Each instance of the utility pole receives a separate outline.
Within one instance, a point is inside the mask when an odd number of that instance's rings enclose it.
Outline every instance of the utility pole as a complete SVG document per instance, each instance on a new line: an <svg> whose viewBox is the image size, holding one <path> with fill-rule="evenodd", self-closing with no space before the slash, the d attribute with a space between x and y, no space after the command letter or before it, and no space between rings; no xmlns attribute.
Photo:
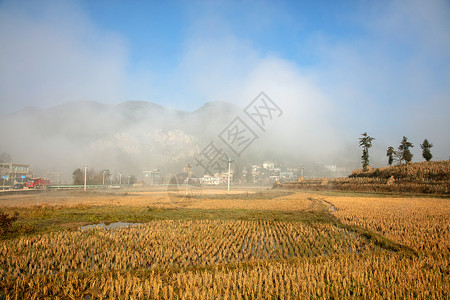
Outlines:
<svg viewBox="0 0 450 300"><path fill-rule="evenodd" d="M103 185L105 185L105 174L106 170L104 170L103 173Z"/></svg>
<svg viewBox="0 0 450 300"><path fill-rule="evenodd" d="M85 164L84 167L84 191L86 192L87 175L87 164Z"/></svg>
<svg viewBox="0 0 450 300"><path fill-rule="evenodd" d="M232 162L230 158L228 161L228 168L229 166L228 171L228 193L230 190L230 185L231 169L231 162Z"/></svg>
<svg viewBox="0 0 450 300"><path fill-rule="evenodd" d="M189 183L190 173L190 169L192 168L189 162L186 167L187 171L187 175L186 188L186 197L189 193Z"/></svg>
<svg viewBox="0 0 450 300"><path fill-rule="evenodd" d="M263 171L264 163L263 161L261 165L260 180L260 186L262 192L263 186Z"/></svg>
<svg viewBox="0 0 450 300"><path fill-rule="evenodd" d="M119 185L121 185L121 183L122 173L119 173Z"/></svg>

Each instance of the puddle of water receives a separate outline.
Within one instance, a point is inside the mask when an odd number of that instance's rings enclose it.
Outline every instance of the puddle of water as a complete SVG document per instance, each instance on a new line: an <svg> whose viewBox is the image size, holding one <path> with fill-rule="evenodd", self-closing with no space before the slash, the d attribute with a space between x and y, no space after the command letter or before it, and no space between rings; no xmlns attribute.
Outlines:
<svg viewBox="0 0 450 300"><path fill-rule="evenodd" d="M143 223L137 223L119 222L115 222L108 225L104 224L106 223L101 223L97 224L87 225L80 227L81 230L86 230L95 228L110 229L114 229L123 227L134 226L143 225Z"/></svg>
<svg viewBox="0 0 450 300"><path fill-rule="evenodd" d="M331 204L330 208L333 213L337 211L336 210L334 206L332 205Z"/></svg>

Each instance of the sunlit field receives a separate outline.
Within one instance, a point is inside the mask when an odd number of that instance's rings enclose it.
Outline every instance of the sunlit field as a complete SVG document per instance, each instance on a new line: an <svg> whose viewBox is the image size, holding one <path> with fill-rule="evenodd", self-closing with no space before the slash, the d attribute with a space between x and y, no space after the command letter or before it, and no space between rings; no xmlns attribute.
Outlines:
<svg viewBox="0 0 450 300"><path fill-rule="evenodd" d="M327 298L427 298L444 299L449 297L450 281L450 206L448 198L333 192L297 192L256 188L236 188L230 193L217 189L204 189L200 197L188 199L170 197L164 188L150 190L142 189L91 191L58 191L0 196L0 209L11 216L17 211L18 218L0 242L0 298L11 299L93 299L137 299L160 298L178 299ZM111 229L81 227L91 224L120 222L134 223L127 226Z"/></svg>

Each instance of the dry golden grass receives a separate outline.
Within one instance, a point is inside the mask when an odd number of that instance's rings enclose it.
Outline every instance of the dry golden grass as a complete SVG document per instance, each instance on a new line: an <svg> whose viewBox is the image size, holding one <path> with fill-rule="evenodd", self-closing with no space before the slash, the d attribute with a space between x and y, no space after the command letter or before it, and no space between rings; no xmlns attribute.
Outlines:
<svg viewBox="0 0 450 300"><path fill-rule="evenodd" d="M397 242L418 250L434 251L444 253L450 253L450 199L428 198L370 198L348 197L323 197L337 208L336 216L345 223L360 226L380 233Z"/></svg>
<svg viewBox="0 0 450 300"><path fill-rule="evenodd" d="M322 178L308 179L276 185L277 188L312 190L357 191L388 192L426 194L445 195L449 195L450 191L450 161L438 161L436 162L425 162L404 164L390 167L378 168L371 169L367 171L361 170L354 170L348 178L335 178L327 179Z"/></svg>
<svg viewBox="0 0 450 300"><path fill-rule="evenodd" d="M378 177L387 179L388 177L393 176L397 179L416 182L448 182L450 179L450 159L445 161L437 161L423 162L411 163L387 167L381 168L373 168L368 171L361 170L354 170L351 175L351 177Z"/></svg>
<svg viewBox="0 0 450 300"><path fill-rule="evenodd" d="M0 195L0 207L24 207L48 205L51 206L64 206L68 207L82 205L108 205L123 206L127 205L136 206L148 206L148 205L161 203L170 204L166 191L142 192L117 192L113 193L95 192L89 192L84 193L80 191L50 191L48 192L43 192L20 195Z"/></svg>
<svg viewBox="0 0 450 300"><path fill-rule="evenodd" d="M268 200L269 199L209 199L206 197L192 203L192 208L208 209L244 209L263 210L296 211L313 210L317 209L317 203L313 200L316 195L308 194L294 194L287 196L283 196Z"/></svg>
<svg viewBox="0 0 450 300"><path fill-rule="evenodd" d="M331 298L337 299L350 298L377 299L406 299L417 298L446 299L449 295L448 260L425 260L421 258L413 258L402 255L383 252L368 252L358 255L347 254L272 262L261 261L245 266L217 266L213 268L175 271L165 270L156 270L133 273L113 271L98 273L82 274L70 272L51 275L20 275L16 278L3 280L0 284L0 290L12 289L11 297L17 296L22 299L53 298L59 297L73 299L88 295L97 299L150 299L262 299L271 298L288 299ZM11 293L6 293L9 298Z"/></svg>
<svg viewBox="0 0 450 300"><path fill-rule="evenodd" d="M171 207L175 205L168 195L167 191L162 190L158 191L131 191L118 193L86 192L61 192L55 191L51 192L26 195L16 195L0 196L0 207L21 207L44 206L73 207L81 205L96 206L127 206L144 207L148 206ZM230 199L210 198L216 195L255 194L254 190L233 190L229 193L224 190L212 189L203 189L201 197L192 199L189 204L189 208L214 209L251 209L293 211L317 209L317 203L311 200L316 195L305 193L280 197L273 199L255 199L251 198L247 199Z"/></svg>
<svg viewBox="0 0 450 300"><path fill-rule="evenodd" d="M308 223L285 221L197 220L170 220L152 221L140 226L113 230L63 231L20 237L0 242L0 298L36 299L55 298L81 299L86 294L94 298L113 299L242 299L265 298L297 299L310 298L367 298L371 299L412 298L448 299L450 288L450 203L448 199L428 198L344 197L337 195L329 196L307 193L298 193L271 199L214 199L206 197L192 203L192 208L209 210L246 209L265 211L281 210L291 214L298 214L323 211L323 205L333 205L337 211L332 214L345 224L363 227L416 250L417 256L404 252L386 251L363 236L335 223ZM50 195L39 200L24 196L0 200L2 205L18 206L42 204L65 207L73 205L156 206L171 207L170 200L161 193L130 192L126 195L98 195L91 193L82 196L74 194L67 197Z"/></svg>
<svg viewBox="0 0 450 300"><path fill-rule="evenodd" d="M0 243L0 266L5 276L16 277L21 274L43 274L50 275L57 272L87 272L101 270L128 270L177 267L202 266L229 263L241 263L255 260L274 259L285 259L293 257L316 256L365 251L374 247L367 239L351 231L328 224L304 225L300 223L255 221L213 221L209 220L187 221L176 221L167 220L150 222L144 225L112 230L98 229L81 230L74 232L60 232L20 238Z"/></svg>

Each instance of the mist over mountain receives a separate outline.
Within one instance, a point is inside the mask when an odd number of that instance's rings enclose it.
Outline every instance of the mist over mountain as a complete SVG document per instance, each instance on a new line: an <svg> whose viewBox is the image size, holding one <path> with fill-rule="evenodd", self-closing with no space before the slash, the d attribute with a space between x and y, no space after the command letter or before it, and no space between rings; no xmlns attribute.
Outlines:
<svg viewBox="0 0 450 300"><path fill-rule="evenodd" d="M0 121L1 128L6 129L1 131L0 136L2 146L0 150L10 154L14 162L29 164L36 175L44 176L52 172L61 173L62 181L70 182L73 170L86 164L95 170L108 169L117 173L140 175L143 170L161 169L167 172L180 172L185 164L204 148L229 123L239 110L235 105L223 102L210 102L192 112L188 112L170 109L148 102L138 101L130 101L116 105L104 104L93 101L77 101L62 104L46 109L27 107L15 113L3 115Z"/></svg>
<svg viewBox="0 0 450 300"><path fill-rule="evenodd" d="M15 113L3 114L0 119L0 153L9 153L15 163L29 164L35 176L41 176L71 184L73 171L87 164L88 168L96 170L109 169L116 179L120 173L141 178L144 171L159 169L164 176L170 176L182 172L187 163L191 163L195 175L203 175L205 170L198 160L215 154L205 152L216 149L233 160L233 169L237 164L242 168L253 164L261 165L263 161L275 161L280 168L304 168L306 176L344 176L350 174L352 170L360 167L360 149L357 144L359 136L357 132L350 133L327 125L327 119L312 108L306 113L288 103L283 103L284 112L279 118L267 119L267 126L262 130L244 112L244 108L228 102L208 102L192 112L166 108L150 102L140 101L130 101L117 104L105 104L93 101L74 101L44 109L36 107L27 107ZM239 117L254 132L255 137L238 156L224 140L229 132L224 131ZM387 144L378 135L370 154L370 163L373 168L386 165L385 151ZM421 161L420 147L414 147L415 160Z"/></svg>

